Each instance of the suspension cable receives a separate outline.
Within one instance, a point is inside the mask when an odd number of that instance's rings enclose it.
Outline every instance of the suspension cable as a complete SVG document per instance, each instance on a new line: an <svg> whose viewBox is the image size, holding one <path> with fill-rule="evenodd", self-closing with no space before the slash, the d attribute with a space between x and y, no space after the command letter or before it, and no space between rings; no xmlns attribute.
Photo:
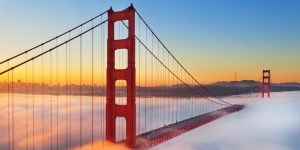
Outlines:
<svg viewBox="0 0 300 150"><path fill-rule="evenodd" d="M50 51L50 111L51 117L50 122L51 136L51 140L50 149L52 149L53 143L53 135L52 137L53 131L53 107L52 96L53 92L52 94L53 89L52 76L52 51Z"/></svg>
<svg viewBox="0 0 300 150"><path fill-rule="evenodd" d="M140 131L141 115L141 46L139 42L138 46L139 50L138 56L139 54L138 62L139 66L138 79L138 89L139 93L138 102L139 103L138 106L138 111L139 109L138 116L139 116L138 119L138 134L140 134L141 130ZM140 37L140 21L138 23L138 31L139 33L138 33Z"/></svg>
<svg viewBox="0 0 300 150"><path fill-rule="evenodd" d="M193 91L200 95L202 95L201 93L196 90L186 83L170 70L156 55L148 48L146 44L143 43L140 39L140 38L135 35L135 37L151 55L162 65L172 74L186 86L190 88ZM194 78L189 73L170 52L170 51L167 50L168 52L172 57L181 67L184 71L188 73L188 75L192 77L192 79L200 85L202 85ZM205 99L218 104L223 105L229 105L229 106L233 105L225 101L218 99L220 98L214 97L216 98L222 102L224 103L220 103L212 100L206 97L204 97ZM163 44L149 27L141 17L140 17L145 24L152 33L158 40L165 49L167 48L163 45ZM128 29L128 27L122 20L123 25L127 27Z"/></svg>
<svg viewBox="0 0 300 150"><path fill-rule="evenodd" d="M175 74L159 59L158 58L158 57L154 55L144 43L137 37L136 38L144 47L158 62L172 74L186 86L192 90L193 91L200 95L203 95L200 93L196 90L186 83ZM222 103L216 102L206 97L204 97L205 99L218 104L223 105L227 105Z"/></svg>
<svg viewBox="0 0 300 150"><path fill-rule="evenodd" d="M12 135L12 146L13 150L15 149L15 117L14 106L15 108L14 103L14 70L12 70L12 82L11 87L12 85L11 90L12 98L11 96L12 106L12 129L13 127L12 132L13 132Z"/></svg>
<svg viewBox="0 0 300 150"><path fill-rule="evenodd" d="M10 72L8 72L7 77L7 81L8 79L7 83L8 93L7 91L8 101L8 148L11 149L11 139L10 134L11 136L10 129L10 82L9 84L10 80ZM7 63L7 67L9 68L10 65L8 64L10 64L8 60Z"/></svg>
<svg viewBox="0 0 300 150"><path fill-rule="evenodd" d="M29 129L28 120L28 65L26 62L26 76L25 74L26 82L25 80L26 84L26 88L25 86L26 94L26 150L28 150L29 145L28 141L29 141L28 139L29 135L29 131L28 127ZM27 54L26 52L26 60L28 59Z"/></svg>
<svg viewBox="0 0 300 150"><path fill-rule="evenodd" d="M8 130L8 148L9 150L11 146L11 142L10 139L11 141L10 134L10 97L9 99L10 95L10 86L9 82L10 82L9 72L8 71L7 78L7 105L8 109L7 110L8 115L7 119L8 118L7 122ZM9 61L7 61L7 68L9 68Z"/></svg>
<svg viewBox="0 0 300 150"><path fill-rule="evenodd" d="M50 40L44 42L30 49L16 55L5 60L1 62L0 61L0 65L11 60L23 55L39 47L57 39L73 31L86 24L98 18L108 12L108 10L107 10L102 13L98 15L83 23L63 33L55 37L50 39Z"/></svg>
<svg viewBox="0 0 300 150"><path fill-rule="evenodd" d="M89 29L85 31L70 39L65 41L65 42L62 43L57 45L58 46L55 46L52 48L29 59L14 66L9 68L9 69L2 71L0 74L1 75L16 68L21 66L31 61L32 61L37 58L54 50L59 47L60 47L65 44L68 43L73 40L76 39L81 36L94 29L108 21L109 20L106 20L98 24L92 28Z"/></svg>
<svg viewBox="0 0 300 150"><path fill-rule="evenodd" d="M35 149L35 112L34 114L35 108L35 99L33 98L35 98L34 94L35 96L34 86L35 82L34 84L34 60L32 60L32 97L33 107L32 105L33 109L32 113L33 123L33 150Z"/></svg>
<svg viewBox="0 0 300 150"><path fill-rule="evenodd" d="M42 56L42 122L43 130L42 128L43 132L42 130L43 134L43 141L42 145L43 149L44 150L45 146L45 126L44 128L45 122L44 113L45 109L44 102L44 56ZM42 44L41 48L42 46L42 52L44 51L44 47Z"/></svg>
<svg viewBox="0 0 300 150"><path fill-rule="evenodd" d="M80 150L82 146L82 36L80 36ZM82 31L82 26L81 28L81 33Z"/></svg>
<svg viewBox="0 0 300 150"><path fill-rule="evenodd" d="M214 96L208 89L199 82L198 82L194 76L192 76L192 74L188 71L187 70L178 60L170 51L163 43L154 32L146 22L143 18L138 12L135 8L135 11L139 17L144 23L146 26L152 33L165 49L172 57L181 67L195 82L209 94L222 102L226 104L231 105L231 104L223 100L218 97Z"/></svg>
<svg viewBox="0 0 300 150"><path fill-rule="evenodd" d="M94 31L93 29L91 34L92 42L91 53L92 61L91 59L92 63L92 73L91 78L92 82L91 80L92 84L91 82L92 86L92 94L91 92L92 96L92 136L91 134L92 138L92 150L94 147ZM91 23L93 28L93 21Z"/></svg>
<svg viewBox="0 0 300 150"><path fill-rule="evenodd" d="M66 147L64 148L68 149L68 44L67 42L65 49L66 47L65 52L65 64L66 62L65 69L65 97L66 95L65 100L65 121L66 119L65 134L66 134L65 137Z"/></svg>
<svg viewBox="0 0 300 150"><path fill-rule="evenodd" d="M70 82L69 89L69 143L71 148L72 146L72 122L71 123L72 115L72 110L71 106L72 107L71 103L72 95L71 76L72 78L71 73L71 42L69 42L69 84ZM69 33L69 41L71 38L71 33Z"/></svg>
<svg viewBox="0 0 300 150"><path fill-rule="evenodd" d="M56 140L57 144L56 142L57 146L56 144L57 150L58 150L58 146L59 138L58 134L59 132L58 126L59 114L58 106L59 104L59 100L58 102L59 98L58 99L59 93L58 94L59 89L59 81L58 77L59 71L58 72L59 68L59 64L58 66L59 60L58 49L56 49L56 112L57 110L56 115Z"/></svg>

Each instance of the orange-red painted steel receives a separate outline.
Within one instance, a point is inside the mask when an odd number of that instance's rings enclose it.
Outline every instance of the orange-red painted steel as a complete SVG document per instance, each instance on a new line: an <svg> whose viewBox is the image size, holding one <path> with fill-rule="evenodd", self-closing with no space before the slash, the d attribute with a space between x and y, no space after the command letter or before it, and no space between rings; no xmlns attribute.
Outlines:
<svg viewBox="0 0 300 150"><path fill-rule="evenodd" d="M111 8L108 12L108 26L107 61L107 93L106 116L106 139L111 142L116 142L116 117L124 117L126 121L126 144L128 147L132 147L135 145L136 137L136 117L135 94L135 85L136 87L135 78L135 16L135 11L132 5L125 10L118 12L114 12ZM116 84L115 86L117 80L125 80L127 83L127 101L126 105L119 105L115 103L115 92ZM128 52L128 67L125 69L115 69L115 52L119 49L126 49ZM121 39L115 40L115 34L114 22L128 20L128 39Z"/></svg>
<svg viewBox="0 0 300 150"><path fill-rule="evenodd" d="M270 96L270 87L271 77L270 70L263 70L263 74L262 85L261 91L262 89L262 96L264 99L264 95L266 92L269 98Z"/></svg>

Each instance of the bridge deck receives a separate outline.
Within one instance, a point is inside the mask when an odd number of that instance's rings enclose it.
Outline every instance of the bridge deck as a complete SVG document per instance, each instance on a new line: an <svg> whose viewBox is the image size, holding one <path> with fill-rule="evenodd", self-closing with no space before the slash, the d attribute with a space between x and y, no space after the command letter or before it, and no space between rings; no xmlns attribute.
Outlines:
<svg viewBox="0 0 300 150"><path fill-rule="evenodd" d="M191 118L163 127L144 133L138 136L137 137L137 141L136 148L139 149L143 149L147 148L152 147L159 144L171 139L182 134L198 127L215 120L228 114L241 110L244 107L241 105L234 105L229 107L218 110L208 113L204 114Z"/></svg>

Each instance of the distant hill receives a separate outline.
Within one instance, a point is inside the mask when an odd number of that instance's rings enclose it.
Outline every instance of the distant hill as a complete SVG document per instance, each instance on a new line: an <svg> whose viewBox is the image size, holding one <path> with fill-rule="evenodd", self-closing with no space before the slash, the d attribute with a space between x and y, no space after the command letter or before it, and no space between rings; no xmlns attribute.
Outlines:
<svg viewBox="0 0 300 150"><path fill-rule="evenodd" d="M231 87L244 87L257 86L261 84L261 83L256 81L250 80L244 80L240 81L231 81L227 82L225 81L217 82L210 85L216 86L220 86Z"/></svg>
<svg viewBox="0 0 300 150"><path fill-rule="evenodd" d="M259 93L261 90L261 83L256 81L250 80L244 80L240 81L228 81L230 82L223 81L210 84L200 85L189 85L189 87L183 84L179 84L167 86L143 87L136 86L136 95L142 97L197 97L200 95L206 97L213 95L218 96L226 96L242 94L249 93ZM73 95L81 95L79 94L85 95L106 96L106 87L104 86L95 85L93 91L91 85L83 85L81 93L79 85L68 85L67 87L64 85L53 86L37 84L31 85L33 84L27 84L27 93L26 90L26 83L14 83L14 92L24 94L32 94L33 90L32 88L34 87L34 94ZM271 92L290 91L300 91L300 83L294 82L289 82L285 83L277 83L271 84ZM116 96L126 96L126 87L116 87ZM8 93L7 83L0 83L0 93ZM9 85L12 86L12 84ZM41 90L44 89L44 91Z"/></svg>
<svg viewBox="0 0 300 150"><path fill-rule="evenodd" d="M275 84L273 85L278 85L288 87L300 87L300 83L294 82L288 82L284 83Z"/></svg>
<svg viewBox="0 0 300 150"><path fill-rule="evenodd" d="M233 81L225 82L227 81L218 82L208 85L205 86L214 94L220 96L234 95L248 93L260 92L261 90L261 83L256 81L250 80L244 80L240 81ZM294 82L290 82L286 83L272 83L271 86L271 92L290 91L300 91L300 83Z"/></svg>
<svg viewBox="0 0 300 150"><path fill-rule="evenodd" d="M261 84L261 83L256 81L250 80L242 80L240 81L232 81L226 82L228 81L222 81L210 84L211 85L221 86L230 87L243 87L260 86ZM300 83L296 82L288 82L284 83L272 83L271 86L275 86L292 87L300 87Z"/></svg>
<svg viewBox="0 0 300 150"><path fill-rule="evenodd" d="M185 85L183 84L179 84L171 86L149 87L137 87L137 94L143 96L149 97L154 96L167 97L171 96L180 97L188 97L199 96L199 94L203 96L211 96L211 94L217 96L226 96L243 94L250 93L259 93L261 90L261 83L256 81L250 80L243 80L241 81L233 81L225 82L227 81L218 82L210 84L206 84L201 86L197 85L191 85L189 86L196 90L192 90ZM300 91L300 83L296 83L295 82L291 83L279 83L271 84L271 92L290 91Z"/></svg>

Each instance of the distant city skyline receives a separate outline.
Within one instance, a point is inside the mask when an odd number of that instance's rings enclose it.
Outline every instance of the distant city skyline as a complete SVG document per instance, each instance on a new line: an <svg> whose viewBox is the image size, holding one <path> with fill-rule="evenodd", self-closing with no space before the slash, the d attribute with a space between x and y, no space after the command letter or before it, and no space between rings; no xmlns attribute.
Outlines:
<svg viewBox="0 0 300 150"><path fill-rule="evenodd" d="M6 82L0 82L0 94L14 93L28 95L71 95L76 96L80 95L89 96L106 96L106 85L100 85L94 84L94 86L88 84L84 84L80 86L79 84L69 84L67 85L58 83L53 85L38 83L33 84L29 82L27 83L17 79L17 82L10 82L10 85ZM256 81L250 80L244 80L242 81L234 81L226 82L226 81L203 85L213 93L218 96L227 96L241 94L246 94L259 92L261 89L261 83ZM166 97L170 96L177 97L193 97L198 96L185 85L183 84L174 84L172 85L168 85L142 86L136 86L136 96L141 97ZM300 83L293 83L275 83L271 84L271 92L296 91L300 91ZM116 91L116 97L125 97L127 90L125 83L117 86ZM196 88L200 92L202 96L209 96L207 91L203 91L202 87L198 85L189 85Z"/></svg>

